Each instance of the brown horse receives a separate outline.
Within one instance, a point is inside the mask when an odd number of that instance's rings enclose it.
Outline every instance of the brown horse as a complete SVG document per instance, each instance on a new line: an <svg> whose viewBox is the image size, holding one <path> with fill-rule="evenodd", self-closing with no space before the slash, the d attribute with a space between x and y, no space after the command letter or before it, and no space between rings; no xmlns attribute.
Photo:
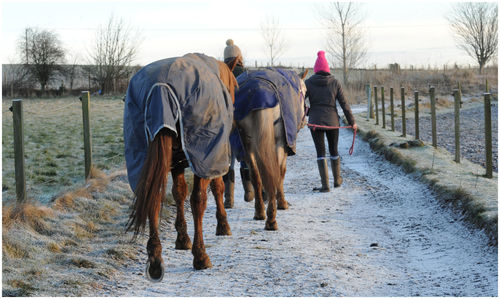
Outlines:
<svg viewBox="0 0 500 299"><path fill-rule="evenodd" d="M158 229L162 198L164 198L168 172L172 174L173 182L172 193L176 203L177 213L175 224L177 235L175 248L186 250L192 248L194 269L204 269L212 266L204 247L202 222L207 203L206 191L209 185L214 195L217 207L216 215L217 221L216 235L232 235L223 204L224 183L221 176L227 172L229 157L229 132L232 122L232 104L237 83L229 67L223 63L199 54L188 54L183 57L157 62L155 66L146 66L137 79L132 78L127 95L124 122L124 130L136 130L137 134L147 134L151 130L149 118L169 107L173 107L171 115L163 118L172 118L175 123L160 123L158 131L147 146L144 160L140 172L134 177L133 167L135 158L133 150L141 151L144 144L137 146L133 144L135 136L132 132L125 136L127 167L129 171L129 181L135 193L135 199L129 222L129 229L134 229L135 235L144 230L149 219L149 239L147 243L148 260L146 270L146 278L156 282L161 281L164 274L162 251ZM192 245L188 235L186 221L184 215L184 203L188 193L188 189L183 171L189 165L194 171L194 184L190 199L194 223L194 240ZM220 164L208 166L209 175L199 170L193 153L201 146L190 144L198 134L203 138L203 144L213 145L214 137L221 142L212 149L213 154L208 147L203 155L213 158L204 162L209 164L214 160L220 159ZM137 94L146 95L143 91L148 89L152 82L156 82L163 79L168 83L157 87L162 89L155 93L161 96L154 98L155 92L149 91L145 101L144 121L140 122L142 108L135 117L132 111L137 104ZM205 130L197 128L199 119L204 119L206 127L224 118L226 127L215 127L220 130L213 133L213 126ZM207 115L196 115L196 109L209 110ZM188 107L180 114L182 106L188 106L190 101L196 101L196 105ZM207 107L198 107L205 100ZM211 94L206 89L212 89L211 98L205 98ZM214 68L218 68L218 74L214 74ZM175 104L167 99L175 98ZM187 119L188 114L192 114L191 120ZM153 105L161 105L153 110ZM142 133L145 125L147 133ZM132 154L127 158L127 151ZM139 85L134 89L133 84ZM151 89L159 84L155 83Z"/></svg>
<svg viewBox="0 0 500 299"><path fill-rule="evenodd" d="M278 88L289 88L294 91L287 93L280 93L281 96L286 95L290 97L289 101L282 101L272 108L254 109L243 118L236 121L240 137L245 153L244 159L250 168L251 178L255 193L255 220L266 220L264 201L268 201L266 226L265 230L277 230L276 213L276 204L278 209L288 209L288 204L284 196L283 185L286 169L286 161L288 155L294 154L294 149L291 149L287 143L287 134L295 135L305 124L304 99L306 88L303 79L307 73L304 73L300 79L294 73L296 88L290 88L290 83L282 78L280 82L272 82L274 79L264 78L267 74L272 73L273 69L263 71L256 71L264 74L249 74L247 78L238 77L240 88L236 94L235 117L240 114L238 103L252 101L257 97L251 91L256 89L252 83L262 80L261 87L272 86L268 92L278 94ZM283 105L290 105L291 102L296 108L292 116L296 118L296 126L286 131L282 113L284 109ZM247 87L250 92L246 93L244 88L248 85L253 86L253 88ZM266 93L261 88L261 95ZM277 78L276 75L270 78Z"/></svg>

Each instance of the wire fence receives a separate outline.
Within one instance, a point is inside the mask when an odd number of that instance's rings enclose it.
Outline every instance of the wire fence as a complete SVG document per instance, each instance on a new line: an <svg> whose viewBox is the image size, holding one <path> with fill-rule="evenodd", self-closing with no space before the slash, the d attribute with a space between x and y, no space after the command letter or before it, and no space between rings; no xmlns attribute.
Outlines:
<svg viewBox="0 0 500 299"><path fill-rule="evenodd" d="M435 95L434 87L428 88L429 100L418 97L418 91L406 92L404 88L400 89L400 99L394 98L394 105L399 107L396 113L386 100L385 105L392 108L384 111L380 91L385 88L378 86L370 87L367 83L368 112L366 118L377 119L376 125L380 125L384 129L401 132L404 138L408 132L415 139L430 142L436 147L442 147L455 155L455 162L459 163L462 156L486 168L485 177L491 178L493 170L498 172L498 137L492 132L498 132L498 105L491 102L491 94L486 92L477 104L472 103L469 107L462 107L463 102L462 95L459 89L454 90L451 104L455 106L453 110L445 108L439 113L435 114L437 99L432 99ZM385 114L390 115L386 121ZM393 118L395 120L394 124L390 123Z"/></svg>
<svg viewBox="0 0 500 299"><path fill-rule="evenodd" d="M80 183L85 183L85 177L82 114L82 104L78 97L73 98L37 100L24 100L21 115L23 122L23 139L25 167L25 187L28 199L32 199L45 203L54 199L66 189ZM92 167L107 172L122 166L124 162L123 139L122 125L124 104L122 100L99 97L92 100L90 106L90 134L92 142ZM3 101L3 154L2 159L3 165L2 174L3 180L2 189L3 201L12 200L18 198L15 172L18 153L14 149L14 133L13 115L16 111L11 111L10 107L11 103Z"/></svg>

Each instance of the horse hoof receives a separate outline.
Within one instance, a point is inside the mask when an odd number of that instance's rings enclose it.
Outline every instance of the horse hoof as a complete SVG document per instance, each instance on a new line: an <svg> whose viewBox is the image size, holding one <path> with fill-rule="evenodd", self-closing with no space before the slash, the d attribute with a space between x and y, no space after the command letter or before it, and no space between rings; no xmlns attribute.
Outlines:
<svg viewBox="0 0 500 299"><path fill-rule="evenodd" d="M216 230L216 235L219 236L228 236L232 235L230 228L228 223L223 223L225 224L218 224Z"/></svg>
<svg viewBox="0 0 500 299"><path fill-rule="evenodd" d="M224 202L224 208L226 209L230 209L234 207L234 201L226 200Z"/></svg>
<svg viewBox="0 0 500 299"><path fill-rule="evenodd" d="M150 261L148 261L146 267L146 277L149 281L154 282L161 282L163 278L165 271L164 263L162 262L158 265L151 265Z"/></svg>
<svg viewBox="0 0 500 299"><path fill-rule="evenodd" d="M179 237L176 241L175 245L175 249L180 250L187 250L192 248L192 245L189 239L185 240L180 240Z"/></svg>
<svg viewBox="0 0 500 299"><path fill-rule="evenodd" d="M212 266L211 262L208 256L206 255L205 255L200 259L196 259L196 257L193 261L193 265L196 270L201 270L209 268L213 267Z"/></svg>
<svg viewBox="0 0 500 299"><path fill-rule="evenodd" d="M245 202L249 202L253 201L254 197L254 193L252 192L247 192L249 193L245 193L244 198Z"/></svg>
<svg viewBox="0 0 500 299"><path fill-rule="evenodd" d="M278 230L277 222L276 221L272 222L267 222L266 220L265 229L265 230L274 231Z"/></svg>
<svg viewBox="0 0 500 299"><path fill-rule="evenodd" d="M259 214L255 213L253 219L256 220L265 220L266 218L265 214Z"/></svg>
<svg viewBox="0 0 500 299"><path fill-rule="evenodd" d="M287 210L289 206L287 201L284 200L283 202L279 203L278 204L278 209L281 210Z"/></svg>

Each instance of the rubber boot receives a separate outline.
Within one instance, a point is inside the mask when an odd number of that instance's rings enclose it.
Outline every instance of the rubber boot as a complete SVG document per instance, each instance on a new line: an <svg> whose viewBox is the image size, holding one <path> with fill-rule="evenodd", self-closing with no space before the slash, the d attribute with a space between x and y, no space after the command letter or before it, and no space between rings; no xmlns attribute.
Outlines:
<svg viewBox="0 0 500 299"><path fill-rule="evenodd" d="M343 181L343 180L340 173L340 166L341 160L339 156L338 155L336 159L332 158L331 159L331 166L334 179L334 188L340 187Z"/></svg>
<svg viewBox="0 0 500 299"><path fill-rule="evenodd" d="M318 159L317 161L318 169L320 174L322 187L320 188L314 188L313 191L325 192L329 192L330 191L329 184L328 170L328 166L326 158L322 159Z"/></svg>
<svg viewBox="0 0 500 299"><path fill-rule="evenodd" d="M244 200L247 202L251 202L254 198L255 197L254 190L251 180L249 168L245 168L241 167L240 169L240 173L244 190L245 191Z"/></svg>
<svg viewBox="0 0 500 299"><path fill-rule="evenodd" d="M223 176L223 179L225 187L224 195L225 199L224 204L224 208L233 208L234 204L234 186L235 176L234 169L230 169L227 174Z"/></svg>

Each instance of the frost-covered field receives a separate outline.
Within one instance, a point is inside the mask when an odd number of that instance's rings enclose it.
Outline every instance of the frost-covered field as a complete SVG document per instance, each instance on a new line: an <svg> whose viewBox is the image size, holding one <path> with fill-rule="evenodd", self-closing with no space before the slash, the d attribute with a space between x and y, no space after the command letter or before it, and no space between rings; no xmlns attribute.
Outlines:
<svg viewBox="0 0 500 299"><path fill-rule="evenodd" d="M28 196L42 202L46 203L56 194L69 186L84 181L84 163L82 117L82 106L77 96L51 99L31 99L23 100L26 181ZM91 96L91 103L90 118L94 166L102 170L114 169L123 165L123 138L122 125L124 102L119 98ZM3 99L2 106L2 195L4 201L15 198L14 159L12 115L8 108L13 104L11 100Z"/></svg>

